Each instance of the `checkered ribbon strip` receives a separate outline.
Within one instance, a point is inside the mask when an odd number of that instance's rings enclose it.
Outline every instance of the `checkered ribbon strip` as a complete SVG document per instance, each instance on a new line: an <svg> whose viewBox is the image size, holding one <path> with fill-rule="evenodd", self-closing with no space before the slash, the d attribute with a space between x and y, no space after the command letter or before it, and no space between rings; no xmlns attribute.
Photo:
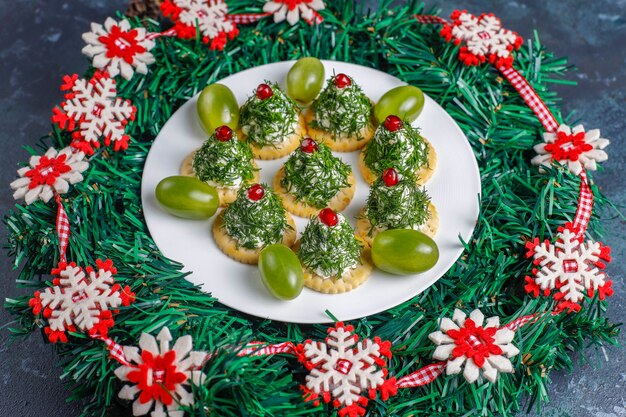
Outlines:
<svg viewBox="0 0 626 417"><path fill-rule="evenodd" d="M174 28L172 28L162 32L155 32L149 33L146 37L146 39L151 40L155 39L156 38L164 36L168 37L169 36L175 36L177 32Z"/></svg>
<svg viewBox="0 0 626 417"><path fill-rule="evenodd" d="M122 346L110 338L99 335L94 335L96 336L91 336L95 339L104 342L112 358L116 360L119 363L126 366L132 366L125 357Z"/></svg>
<svg viewBox="0 0 626 417"><path fill-rule="evenodd" d="M271 345L267 345L262 342L251 342L244 348L238 352L237 356L260 356L278 354L284 353L291 354L295 353L295 345L291 342L285 342L277 344Z"/></svg>
<svg viewBox="0 0 626 417"><path fill-rule="evenodd" d="M444 372L446 366L446 362L440 362L428 365L408 375L397 380L397 388L411 388L426 385L432 382Z"/></svg>
<svg viewBox="0 0 626 417"><path fill-rule="evenodd" d="M425 24L444 24L449 23L444 19L438 16L432 15L414 15L415 19L420 23Z"/></svg>
<svg viewBox="0 0 626 417"><path fill-rule="evenodd" d="M272 13L248 13L244 14L232 14L227 16L233 23L238 24L247 24L254 23L264 18L272 15Z"/></svg>
<svg viewBox="0 0 626 417"><path fill-rule="evenodd" d="M581 179L578 205L574 220L570 228L575 233L577 237L581 237L586 231L592 212L594 199L593 194L588 182L587 176L585 171L582 171L580 175L580 181Z"/></svg>
<svg viewBox="0 0 626 417"><path fill-rule="evenodd" d="M536 115L546 131L549 132L555 132L559 125L555 118L547 106L539 96L532 86L528 82L522 74L512 67L499 67L498 69L502 74L512 85L521 96L526 103Z"/></svg>
<svg viewBox="0 0 626 417"><path fill-rule="evenodd" d="M60 196L58 194L54 197L58 207L56 221L56 230L59 242L58 246L60 255L60 262L67 262L66 256L66 252L68 244L70 232L70 228L69 219L67 215L61 200Z"/></svg>

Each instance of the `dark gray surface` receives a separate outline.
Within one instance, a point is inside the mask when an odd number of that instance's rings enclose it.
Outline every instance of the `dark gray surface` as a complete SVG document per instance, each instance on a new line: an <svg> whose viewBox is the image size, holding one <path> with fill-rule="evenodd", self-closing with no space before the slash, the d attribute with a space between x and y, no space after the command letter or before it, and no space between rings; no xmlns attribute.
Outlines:
<svg viewBox="0 0 626 417"><path fill-rule="evenodd" d="M596 178L606 195L622 206L626 203L624 184L626 109L626 4L626 0L572 1L470 1L461 2L441 1L445 15L458 6L476 13L492 11L504 21L505 26L518 32L527 40L536 27L548 49L565 56L580 70L570 76L580 82L578 86L558 89L564 99L563 108L566 113L576 111L576 116L589 128L601 127L603 136L613 140L609 150L610 159ZM0 195L1 211L5 212L14 204L7 185L14 177L17 163L28 158L21 145L31 145L48 130L51 109L62 100L58 88L63 74L85 71L88 61L79 53L83 45L80 36L92 21L100 22L126 5L125 0L1 0L0 5L0 114L0 182L6 191ZM37 335L7 347L8 332L3 329L0 333L0 416L40 417L78 416L80 407L64 402L69 393L60 382L60 371L51 348ZM543 408L545 416L626 417L626 366L623 349L608 348L597 354L584 355L589 364L575 366L573 374L553 373L550 391L552 402ZM614 322L623 321L626 295L624 288L625 222L610 214L604 224L607 231L604 242L612 246L615 262L608 267L617 293L610 301L608 316ZM0 298L21 294L15 287L16 272L11 270L11 261L0 255ZM0 308L0 326L12 319ZM5 241L7 231L0 227L0 241ZM619 337L623 345L626 339L623 335Z"/></svg>

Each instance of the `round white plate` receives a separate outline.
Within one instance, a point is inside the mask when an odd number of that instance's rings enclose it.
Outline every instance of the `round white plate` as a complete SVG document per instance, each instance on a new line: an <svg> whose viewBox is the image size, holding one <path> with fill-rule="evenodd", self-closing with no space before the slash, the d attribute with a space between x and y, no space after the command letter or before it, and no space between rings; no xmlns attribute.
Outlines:
<svg viewBox="0 0 626 417"><path fill-rule="evenodd" d="M438 154L438 164L435 174L425 186L440 215L440 228L435 239L440 251L440 260L431 270L415 276L392 276L376 269L365 284L350 292L337 295L327 295L305 288L299 297L289 302L274 299L263 286L256 266L243 265L229 258L218 249L212 237L211 227L215 217L206 221L194 221L177 218L166 213L158 207L153 191L162 178L179 174L180 164L189 153L201 146L207 136L200 126L196 110L197 95L175 112L154 141L145 164L142 183L142 201L147 225L154 240L164 255L183 264L186 271L192 271L188 279L229 307L258 317L297 323L325 323L333 320L324 312L329 311L339 320L355 319L389 309L422 292L437 281L453 264L463 251L459 237L468 242L474 229L478 214L478 196L481 188L478 167L471 148L465 136L454 121L436 102L427 96L422 114L414 124L420 128L423 135L431 141ZM265 80L275 81L284 86L286 75L294 61L265 65L237 73L219 81L231 89L241 105L259 84ZM405 84L398 79L380 71L357 65L324 60L326 75L343 72L352 76L374 102L389 89ZM335 154L352 166L357 182L357 192L352 202L343 213L355 227L357 215L366 202L369 188L363 180L357 165L358 152ZM286 157L275 161L257 161L261 169L261 181L271 185L274 174L285 161ZM294 216L300 234L308 221Z"/></svg>

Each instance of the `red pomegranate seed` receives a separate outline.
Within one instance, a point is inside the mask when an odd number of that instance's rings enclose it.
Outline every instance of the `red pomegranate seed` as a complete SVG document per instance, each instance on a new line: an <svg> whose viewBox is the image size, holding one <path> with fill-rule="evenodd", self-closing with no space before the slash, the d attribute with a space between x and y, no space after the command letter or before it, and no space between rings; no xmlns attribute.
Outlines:
<svg viewBox="0 0 626 417"><path fill-rule="evenodd" d="M273 91L271 87L267 84L262 83L258 86L256 90L256 95L260 100L264 100L269 98L273 96Z"/></svg>
<svg viewBox="0 0 626 417"><path fill-rule="evenodd" d="M311 154L318 150L318 145L316 141L311 138L307 137L301 143L301 148L302 152Z"/></svg>
<svg viewBox="0 0 626 417"><path fill-rule="evenodd" d="M386 168L382 174L382 178L386 186L389 187L397 185L399 181L399 177L397 172L395 169L391 168Z"/></svg>
<svg viewBox="0 0 626 417"><path fill-rule="evenodd" d="M329 227L332 227L337 225L339 221L339 217L335 211L329 208L325 208L319 212L319 217L323 224L324 224Z"/></svg>
<svg viewBox="0 0 626 417"><path fill-rule="evenodd" d="M403 123L401 119L397 116L393 115L388 115L384 121L384 125L387 130L391 132L394 132L399 130L403 127Z"/></svg>
<svg viewBox="0 0 626 417"><path fill-rule="evenodd" d="M337 88L342 89L351 85L351 83L352 83L350 79L346 74L340 73L341 74L337 74L334 81Z"/></svg>
<svg viewBox="0 0 626 417"><path fill-rule="evenodd" d="M219 127L215 130L215 132L216 137L219 141L224 142L229 141L232 137L233 136L233 132L231 128L227 125L224 125Z"/></svg>
<svg viewBox="0 0 626 417"><path fill-rule="evenodd" d="M265 191L262 185L258 184L255 184L248 188L247 193L248 198L252 201L258 201L262 199L264 197Z"/></svg>

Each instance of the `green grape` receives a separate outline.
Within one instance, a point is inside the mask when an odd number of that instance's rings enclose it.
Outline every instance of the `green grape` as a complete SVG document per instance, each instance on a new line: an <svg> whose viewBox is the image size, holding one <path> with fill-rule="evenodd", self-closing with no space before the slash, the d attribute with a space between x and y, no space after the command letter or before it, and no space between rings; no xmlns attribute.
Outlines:
<svg viewBox="0 0 626 417"><path fill-rule="evenodd" d="M387 116L391 115L395 115L411 123L416 120L422 111L424 106L424 95L420 88L408 85L394 88L386 92L379 100L376 104L374 110L375 116L379 123L383 123Z"/></svg>
<svg viewBox="0 0 626 417"><path fill-rule="evenodd" d="M216 189L194 177L180 176L171 176L160 181L155 190L156 199L165 211L178 217L189 219L208 219L215 213L219 205L219 198Z"/></svg>
<svg viewBox="0 0 626 417"><path fill-rule="evenodd" d="M375 237L372 246L372 259L376 267L386 272L398 275L407 275L414 274L426 271L432 268L437 262L439 257L439 253L437 245L431 238L419 231L408 229L398 229L394 230L387 230L380 233Z"/></svg>
<svg viewBox="0 0 626 417"><path fill-rule="evenodd" d="M289 248L282 244L274 244L268 246L261 251L258 262L259 271L263 282L270 293L276 297L283 300L291 300L297 297L301 293L304 283L303 271L299 260L295 253Z"/></svg>
<svg viewBox="0 0 626 417"><path fill-rule="evenodd" d="M287 95L301 105L306 105L314 100L318 95L322 89L325 77L325 72L324 67L319 59L310 57L300 59L292 66L287 75Z"/></svg>
<svg viewBox="0 0 626 417"><path fill-rule="evenodd" d="M200 123L204 130L210 135L214 133L215 129L221 126L226 125L232 129L236 129L239 121L239 107L234 95L229 88L219 83L208 85L200 94L197 104L197 111L200 119Z"/></svg>

